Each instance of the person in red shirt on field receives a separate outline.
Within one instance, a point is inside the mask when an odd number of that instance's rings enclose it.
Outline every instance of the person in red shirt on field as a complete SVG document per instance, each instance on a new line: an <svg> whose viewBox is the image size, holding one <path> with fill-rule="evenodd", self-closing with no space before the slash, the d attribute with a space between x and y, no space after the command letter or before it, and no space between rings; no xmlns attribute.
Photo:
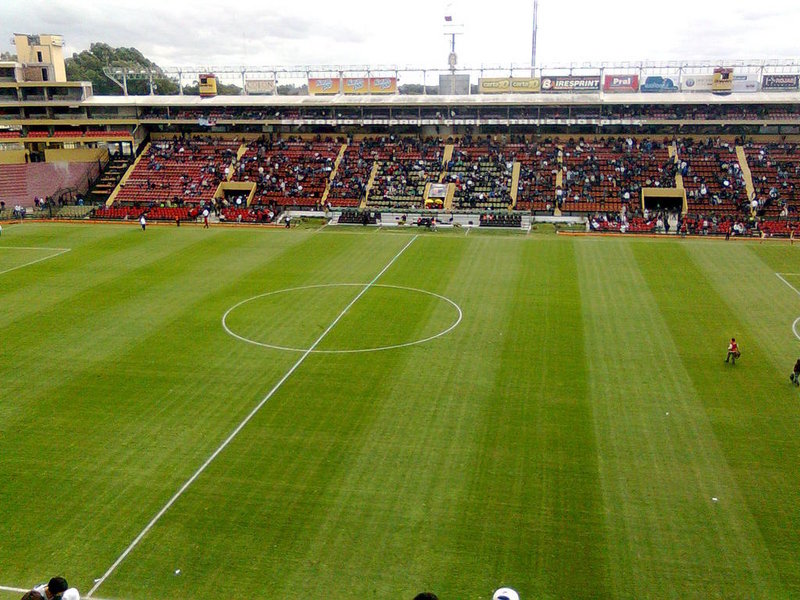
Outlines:
<svg viewBox="0 0 800 600"><path fill-rule="evenodd" d="M735 338L731 338L728 348L727 356L725 362L728 363L729 361L733 364L735 364L736 359L740 357L740 352Z"/></svg>

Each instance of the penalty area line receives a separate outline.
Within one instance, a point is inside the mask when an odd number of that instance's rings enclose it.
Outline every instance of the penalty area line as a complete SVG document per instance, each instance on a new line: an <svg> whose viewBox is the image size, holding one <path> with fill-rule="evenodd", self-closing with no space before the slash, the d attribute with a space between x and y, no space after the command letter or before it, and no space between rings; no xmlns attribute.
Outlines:
<svg viewBox="0 0 800 600"><path fill-rule="evenodd" d="M177 491L157 513L101 577L95 580L95 584L89 591L86 598L93 598L94 593L119 566L158 522L161 518L215 459L233 440L299 367L355 304L399 258L419 236L415 235L352 300L338 315L306 351L301 356L232 432L195 472Z"/></svg>
<svg viewBox="0 0 800 600"><path fill-rule="evenodd" d="M42 258L37 259L5 270L0 271L0 275L1 275L50 259L57 257L70 251L72 249L67 248L63 249L54 249L60 251ZM14 249L29 250L42 250L46 248L18 247L13 247ZM3 247L3 249L8 249L12 247ZM51 248L47 248L47 250L54 250Z"/></svg>
<svg viewBox="0 0 800 600"><path fill-rule="evenodd" d="M775 275L785 284L790 288L797 294L800 296L800 290L799 290L783 277L781 273L776 272ZM792 275L794 274L787 273L787 275Z"/></svg>
<svg viewBox="0 0 800 600"><path fill-rule="evenodd" d="M783 277L781 273L774 273L779 279L796 293L800 297L800 291ZM792 331L796 338L800 341L800 332L798 332L798 324L800 324L800 316L792 323ZM786 273L786 275L795 275L797 274L791 273Z"/></svg>

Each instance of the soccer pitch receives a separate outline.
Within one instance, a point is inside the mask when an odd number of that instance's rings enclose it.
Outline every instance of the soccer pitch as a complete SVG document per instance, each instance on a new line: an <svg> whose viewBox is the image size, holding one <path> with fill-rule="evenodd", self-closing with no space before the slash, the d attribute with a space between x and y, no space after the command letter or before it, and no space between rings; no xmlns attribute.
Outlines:
<svg viewBox="0 0 800 600"><path fill-rule="evenodd" d="M444 600L487 599L502 584L519 590L521 598L784 598L800 596L800 397L787 378L800 351L793 325L800 315L800 249L785 242L565 237L538 235L362 230L269 230L27 224L3 228L0 253L0 586L23 589L61 573L83 593L106 599L347 598L408 599L428 589ZM735 366L724 363L727 341L735 335L743 354ZM22 595L0 591L2 600Z"/></svg>

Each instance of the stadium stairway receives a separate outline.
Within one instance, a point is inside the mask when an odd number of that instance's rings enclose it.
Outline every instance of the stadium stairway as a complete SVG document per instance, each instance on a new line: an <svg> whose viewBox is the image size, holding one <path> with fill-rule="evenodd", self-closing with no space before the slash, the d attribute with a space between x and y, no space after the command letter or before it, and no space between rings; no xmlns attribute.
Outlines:
<svg viewBox="0 0 800 600"><path fill-rule="evenodd" d="M454 150L455 144L447 144L444 149L442 161L443 171L452 158Z"/></svg>
<svg viewBox="0 0 800 600"><path fill-rule="evenodd" d="M512 179L510 191L510 196L512 201L510 207L509 205L509 210L513 210L516 206L518 195L519 183L521 168L521 164L516 160L513 164L512 175Z"/></svg>
<svg viewBox="0 0 800 600"><path fill-rule="evenodd" d="M564 172L563 171L563 147L558 145L558 155L557 162L559 167L557 172L555 184L556 188L553 192L554 196L554 205L555 207L553 212L554 216L561 216L561 211L558 206L557 199L556 190L563 187Z"/></svg>
<svg viewBox="0 0 800 600"><path fill-rule="evenodd" d="M116 158L110 160L90 191L89 196L90 201L94 204L98 204L106 201L116 188L121 179L125 174L130 163L128 159Z"/></svg>
<svg viewBox="0 0 800 600"><path fill-rule="evenodd" d="M451 183L448 186L443 206L444 211L451 211L453 208L453 202L455 195L456 188L455 184Z"/></svg>
<svg viewBox="0 0 800 600"><path fill-rule="evenodd" d="M362 210L366 209L370 193L373 186L379 170L379 161L376 160L373 164L369 179L366 186L365 195L360 205L360 209Z"/></svg>
<svg viewBox="0 0 800 600"><path fill-rule="evenodd" d="M683 177L679 170L677 171L675 177L675 186L678 188L683 189L684 185ZM668 147L669 157L674 159L678 153L675 141ZM685 213L685 206L684 211Z"/></svg>
<svg viewBox="0 0 800 600"><path fill-rule="evenodd" d="M26 164L12 165L0 165L0 199L4 200L8 206L12 205L21 204L27 206L31 205L27 195L27 189Z"/></svg>
<svg viewBox="0 0 800 600"><path fill-rule="evenodd" d="M135 169L138 164L141 160L148 152L151 146L151 142L148 142L133 162L129 165L127 169L106 201L106 207L111 207L114 203L121 189Z"/></svg>
<svg viewBox="0 0 800 600"><path fill-rule="evenodd" d="M755 188L753 182L752 173L749 167L745 150L743 146L737 144L736 148L736 152L740 168L741 168L747 194L748 201L755 196ZM752 211L754 217L756 211Z"/></svg>
<svg viewBox="0 0 800 600"><path fill-rule="evenodd" d="M349 144L342 144L336 159L335 159L333 168L326 184L326 187L320 201L323 206L326 205L332 182L334 181L337 175L339 167L343 159Z"/></svg>

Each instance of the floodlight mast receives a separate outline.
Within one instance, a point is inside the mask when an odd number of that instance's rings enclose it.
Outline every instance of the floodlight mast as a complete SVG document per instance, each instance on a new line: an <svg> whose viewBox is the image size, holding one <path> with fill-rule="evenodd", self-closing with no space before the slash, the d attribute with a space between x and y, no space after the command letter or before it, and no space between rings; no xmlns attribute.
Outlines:
<svg viewBox="0 0 800 600"><path fill-rule="evenodd" d="M455 74L457 63L457 55L455 51L455 46L456 36L463 35L463 24L457 24L453 22L452 13L448 12L445 16L444 36L450 36L450 52L448 58L448 64L451 74Z"/></svg>
<svg viewBox="0 0 800 600"><path fill-rule="evenodd" d="M531 72L531 77L535 77L536 58L537 46L538 20L538 0L534 0L533 9L532 37Z"/></svg>

